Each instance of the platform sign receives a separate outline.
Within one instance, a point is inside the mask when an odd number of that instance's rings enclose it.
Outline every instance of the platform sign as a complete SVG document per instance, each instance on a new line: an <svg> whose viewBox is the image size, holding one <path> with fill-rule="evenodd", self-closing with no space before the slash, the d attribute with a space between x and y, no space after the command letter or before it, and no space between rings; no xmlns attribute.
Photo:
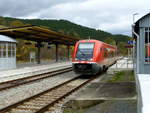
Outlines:
<svg viewBox="0 0 150 113"><path fill-rule="evenodd" d="M30 62L33 62L31 61L35 62L36 57L36 53L32 51L30 53Z"/></svg>
<svg viewBox="0 0 150 113"><path fill-rule="evenodd" d="M133 45L125 45L125 48L133 48Z"/></svg>
<svg viewBox="0 0 150 113"><path fill-rule="evenodd" d="M30 52L30 57L31 59L35 58L35 52Z"/></svg>
<svg viewBox="0 0 150 113"><path fill-rule="evenodd" d="M133 45L133 41L129 41L127 42L129 45Z"/></svg>

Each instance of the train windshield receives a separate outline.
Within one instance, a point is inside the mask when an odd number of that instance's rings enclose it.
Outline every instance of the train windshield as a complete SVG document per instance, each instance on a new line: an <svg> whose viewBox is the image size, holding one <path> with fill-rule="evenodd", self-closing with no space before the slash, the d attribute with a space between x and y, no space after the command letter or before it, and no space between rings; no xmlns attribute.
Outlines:
<svg viewBox="0 0 150 113"><path fill-rule="evenodd" d="M77 49L76 59L79 60L91 60L93 57L93 55L94 43L79 43L78 50Z"/></svg>

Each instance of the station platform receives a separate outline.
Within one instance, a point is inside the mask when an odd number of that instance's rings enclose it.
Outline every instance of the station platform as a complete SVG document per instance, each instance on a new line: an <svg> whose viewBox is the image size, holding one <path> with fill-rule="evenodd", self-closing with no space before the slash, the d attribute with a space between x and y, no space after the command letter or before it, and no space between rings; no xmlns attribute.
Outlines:
<svg viewBox="0 0 150 113"><path fill-rule="evenodd" d="M133 69L133 62L132 58L129 58L125 57L123 58L119 58L119 60L117 60L116 64L112 65L109 69L116 71L126 70L130 69L129 70Z"/></svg>
<svg viewBox="0 0 150 113"><path fill-rule="evenodd" d="M139 91L138 92L139 96L138 94L138 101L139 99L138 106L138 113L149 113L150 112L149 108L150 106L150 97L149 99L150 93L150 74L136 74L137 80L137 84L138 82L137 86Z"/></svg>
<svg viewBox="0 0 150 113"><path fill-rule="evenodd" d="M79 112L88 113L137 113L137 102L136 85L134 79L132 80L130 75L133 71L133 67L132 60L130 60L126 58L123 58L117 61L117 67L116 64L112 65L105 74L99 77L77 92L71 95L66 103L63 104L64 108L63 107L64 112L75 113L81 113ZM116 72L117 73L121 73L119 72L124 72L123 75L118 77L118 80L120 77L120 81L115 81ZM113 78L112 81L109 79ZM129 61L127 65L127 60ZM134 77L134 73L132 76ZM127 76L125 77L122 76Z"/></svg>
<svg viewBox="0 0 150 113"><path fill-rule="evenodd" d="M24 66L15 69L3 70L0 71L0 82L5 82L11 80L13 80L25 77L31 76L33 75L45 73L51 71L49 70L54 71L58 69L62 69L68 67L69 67L73 64L72 63L68 61L69 62L59 62L55 63L57 62L54 63L37 65L36 63L36 65L28 66L22 67Z"/></svg>

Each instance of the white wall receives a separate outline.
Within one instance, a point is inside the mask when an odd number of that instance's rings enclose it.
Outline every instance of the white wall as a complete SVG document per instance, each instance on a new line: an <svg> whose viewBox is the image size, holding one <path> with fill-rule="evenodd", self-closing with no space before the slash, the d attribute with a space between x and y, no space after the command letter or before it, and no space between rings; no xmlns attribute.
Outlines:
<svg viewBox="0 0 150 113"><path fill-rule="evenodd" d="M16 58L0 58L0 70L7 69L17 68L16 67Z"/></svg>

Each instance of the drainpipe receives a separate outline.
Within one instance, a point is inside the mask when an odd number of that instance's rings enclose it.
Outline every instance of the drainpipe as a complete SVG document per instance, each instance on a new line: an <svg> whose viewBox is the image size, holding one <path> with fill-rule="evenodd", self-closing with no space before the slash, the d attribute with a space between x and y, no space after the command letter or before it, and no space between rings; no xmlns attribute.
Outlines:
<svg viewBox="0 0 150 113"><path fill-rule="evenodd" d="M142 108L143 106L141 93L141 89L139 81L137 74L138 74L137 69L135 74L136 84L136 89L138 93L138 97L137 108L137 113L142 113ZM139 36L134 30L135 23L134 25L133 23L132 28L132 33L138 38L136 39L139 40ZM138 46L140 42L138 41ZM139 57L139 53L138 51L138 55ZM137 48L140 49L140 47ZM137 67L138 66L134 67L137 68ZM133 61L133 63L134 63L134 62ZM136 65L137 65L137 64L136 63Z"/></svg>
<svg viewBox="0 0 150 113"><path fill-rule="evenodd" d="M134 30L133 28L132 32L137 38L138 40L139 38L139 36ZM133 25L133 27L134 27L134 26Z"/></svg>
<svg viewBox="0 0 150 113"><path fill-rule="evenodd" d="M135 26L135 24L132 25L132 37L134 37L134 35L137 37L137 40L139 40L139 35L134 31L134 26ZM135 55L133 50L133 58ZM135 62L135 60L133 60L133 66ZM137 64L136 67L133 67L137 69ZM138 41L138 45L139 45L139 41ZM135 45L134 45L134 49L135 49ZM139 52L138 52L138 56L139 56ZM136 70L136 73L137 73L137 70ZM133 44L135 44L135 42ZM137 48L140 49L140 48ZM134 40L135 41L135 40ZM136 52L137 52L137 51ZM134 58L133 59L134 59Z"/></svg>

